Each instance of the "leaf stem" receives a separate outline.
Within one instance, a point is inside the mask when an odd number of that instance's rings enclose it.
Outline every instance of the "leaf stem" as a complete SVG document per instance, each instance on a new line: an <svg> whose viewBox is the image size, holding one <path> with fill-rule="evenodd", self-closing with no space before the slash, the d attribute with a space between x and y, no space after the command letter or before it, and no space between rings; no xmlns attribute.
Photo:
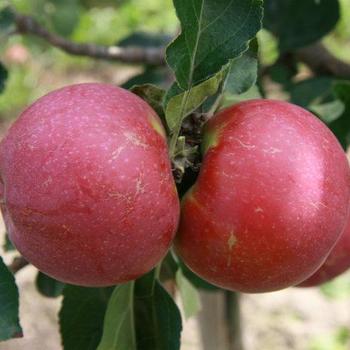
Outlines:
<svg viewBox="0 0 350 350"><path fill-rule="evenodd" d="M207 114L207 120L209 120L215 113L218 109L223 99L225 89L227 85L227 79L229 71L230 70L227 70L226 75L223 80L217 99L215 100L208 113Z"/></svg>
<svg viewBox="0 0 350 350"><path fill-rule="evenodd" d="M183 118L184 113L191 90L191 88L184 93L184 96L181 103L181 118L180 118L178 123L172 132L169 144L169 149L170 159L173 160L175 155L178 138L180 134Z"/></svg>
<svg viewBox="0 0 350 350"><path fill-rule="evenodd" d="M159 279L161 268L163 261L163 260L156 266L155 270L155 274L154 272L155 279L159 280Z"/></svg>
<svg viewBox="0 0 350 350"><path fill-rule="evenodd" d="M206 120L209 120L215 113L218 109L221 103L223 98L223 94L221 92L215 101L206 115L208 115L207 116Z"/></svg>

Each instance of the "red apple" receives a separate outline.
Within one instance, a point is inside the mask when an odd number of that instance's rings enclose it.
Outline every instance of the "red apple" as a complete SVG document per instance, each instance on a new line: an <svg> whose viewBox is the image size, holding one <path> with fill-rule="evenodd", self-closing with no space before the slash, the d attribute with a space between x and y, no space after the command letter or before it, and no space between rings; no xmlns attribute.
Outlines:
<svg viewBox="0 0 350 350"><path fill-rule="evenodd" d="M306 280L299 284L298 287L311 287L318 286L329 281L338 276L350 268L350 216L349 218L344 231L329 255L323 265L310 277Z"/></svg>
<svg viewBox="0 0 350 350"><path fill-rule="evenodd" d="M41 98L27 109L14 124L1 144L0 153L0 171L2 183L2 210L11 241L29 262L45 273L61 281L86 286L107 286L132 280L152 269L166 253L176 231L179 214L179 204L171 169L164 130L158 117L148 104L135 95L123 89L105 84L91 83L69 86L53 92Z"/></svg>
<svg viewBox="0 0 350 350"><path fill-rule="evenodd" d="M318 269L324 261L337 240L344 227L348 211L350 174L348 163L343 150L334 136L323 123L307 111L299 107L285 102L269 100L253 100L240 103L221 112L208 122L205 130L203 147L205 155L197 182L184 198L180 225L175 244L177 253L194 272L211 283L227 289L245 292L265 292L277 290L300 283Z"/></svg>

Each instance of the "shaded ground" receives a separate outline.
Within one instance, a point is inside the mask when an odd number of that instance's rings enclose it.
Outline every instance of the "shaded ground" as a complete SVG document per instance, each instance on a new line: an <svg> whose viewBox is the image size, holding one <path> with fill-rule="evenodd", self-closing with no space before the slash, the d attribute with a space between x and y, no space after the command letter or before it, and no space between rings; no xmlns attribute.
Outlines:
<svg viewBox="0 0 350 350"><path fill-rule="evenodd" d="M318 288L303 289L295 288L290 288L279 292L257 295L244 295L242 303L243 322L245 331L244 336L247 350L256 350L289 349L302 350L306 349L315 350L331 350L350 349L348 338L350 321L350 296L330 301ZM337 340L337 335L342 331L346 333L346 340ZM325 347L321 347L323 343Z"/></svg>

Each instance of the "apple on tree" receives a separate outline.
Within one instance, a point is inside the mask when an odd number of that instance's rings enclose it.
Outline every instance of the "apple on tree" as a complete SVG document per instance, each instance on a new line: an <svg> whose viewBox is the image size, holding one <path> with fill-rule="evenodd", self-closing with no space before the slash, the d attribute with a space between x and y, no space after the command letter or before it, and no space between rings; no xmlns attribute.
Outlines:
<svg viewBox="0 0 350 350"><path fill-rule="evenodd" d="M325 260L343 230L348 212L350 188L350 174L348 162L342 149L335 137L323 123L306 110L286 102L270 100L252 100L237 104L219 113L208 122L204 133L203 150L204 158L198 179L183 200L179 232L175 239L176 252L193 271L206 280L223 288L245 292L265 292L277 290L298 284L317 270Z"/></svg>
<svg viewBox="0 0 350 350"><path fill-rule="evenodd" d="M90 83L70 86L55 91L41 98L22 113L2 142L0 150L1 208L11 241L28 261L45 273L61 281L86 286L103 286L119 284L136 278L152 269L165 255L171 243L177 227L179 215L179 201L172 175L164 130L158 117L149 105L137 96L126 90L106 84Z"/></svg>
<svg viewBox="0 0 350 350"><path fill-rule="evenodd" d="M346 225L344 230L339 239L324 263L313 275L298 285L300 287L313 287L318 286L331 280L337 277L343 273L350 268L350 217L349 217Z"/></svg>

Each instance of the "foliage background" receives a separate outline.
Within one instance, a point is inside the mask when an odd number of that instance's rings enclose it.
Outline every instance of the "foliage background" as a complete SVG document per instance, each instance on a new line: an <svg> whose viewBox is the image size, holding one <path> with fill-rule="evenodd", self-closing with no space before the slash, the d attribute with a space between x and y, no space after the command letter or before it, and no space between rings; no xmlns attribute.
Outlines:
<svg viewBox="0 0 350 350"><path fill-rule="evenodd" d="M22 65L8 63L11 67L6 89L0 96L0 118L5 119L15 118L21 109L35 99L54 88L76 81L88 80L123 82L135 71L125 65L98 61L91 59L71 56L32 37L14 36L0 45L0 55L6 59L5 53L12 45L20 43L24 45L29 49L30 57L26 63ZM124 1L82 1L82 3L91 3L92 7L83 7L78 0L69 1L64 0L63 12L57 15L62 19L66 13L70 13L72 7L77 9L65 21L64 27L71 27L71 31L62 31L65 36L79 42L92 42L102 44L111 45L118 42L136 30L158 33L175 33L178 24L171 0L154 0L140 1L136 0ZM350 54L350 0L340 0L342 15L334 31L325 37L322 42L338 57L345 60L349 60ZM14 0L13 2L21 12L35 15L42 23L62 34L54 24L54 19L47 20L48 14L55 12L55 0ZM263 29L258 35L260 46L260 55L262 64L272 64L278 56L276 39L268 32ZM277 88L273 85L270 90L271 94L276 93ZM116 3L120 5L107 6Z"/></svg>

